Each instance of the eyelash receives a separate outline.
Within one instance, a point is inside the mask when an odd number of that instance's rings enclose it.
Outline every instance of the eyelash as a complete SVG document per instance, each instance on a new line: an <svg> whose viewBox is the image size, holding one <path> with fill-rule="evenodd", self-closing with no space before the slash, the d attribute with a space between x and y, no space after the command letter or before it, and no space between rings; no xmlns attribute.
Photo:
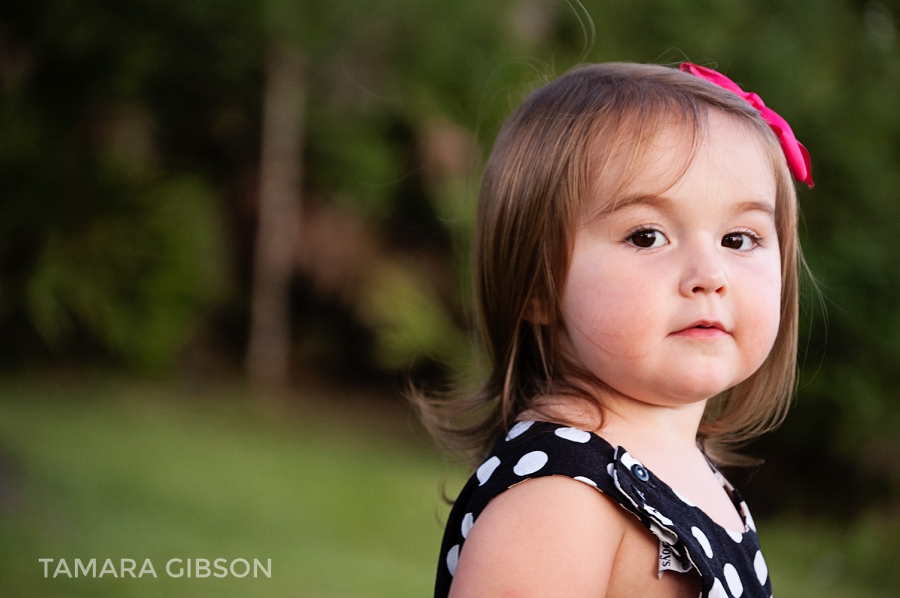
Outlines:
<svg viewBox="0 0 900 598"><path fill-rule="evenodd" d="M751 239L752 245L749 249L741 250L736 250L742 253L749 253L765 247L764 238L751 229L742 228L737 230L732 231L723 236L723 239L729 235L740 234L744 235Z"/></svg>
<svg viewBox="0 0 900 598"><path fill-rule="evenodd" d="M626 234L623 240L624 243L640 251L643 251L654 248L650 247L641 247L636 245L632 242L632 238L638 233L646 231L656 232L665 236L660 226L656 224L643 224L630 229ZM740 234L745 235L751 239L753 245L750 249L742 250L742 252L752 252L759 248L764 248L766 245L764 238L754 231L746 228L742 228L728 232L723 236L723 240L728 235Z"/></svg>

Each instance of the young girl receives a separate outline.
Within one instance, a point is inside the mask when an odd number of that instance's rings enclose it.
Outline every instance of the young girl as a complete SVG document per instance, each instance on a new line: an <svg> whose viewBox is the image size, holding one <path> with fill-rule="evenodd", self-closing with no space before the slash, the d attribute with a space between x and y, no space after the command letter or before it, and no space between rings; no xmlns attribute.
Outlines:
<svg viewBox="0 0 900 598"><path fill-rule="evenodd" d="M476 256L478 306L491 364L490 375L478 396L462 401L421 401L425 421L441 440L474 448L476 469L451 510L440 554L435 597L648 597L652 596L771 597L771 585L748 506L713 465L740 462L727 448L777 426L785 414L794 382L798 311L798 270L804 267L797 238L797 200L790 174L812 186L808 155L783 119L718 72L687 63L678 70L660 66L612 63L581 66L533 93L511 117L497 139L485 169L478 212Z"/></svg>

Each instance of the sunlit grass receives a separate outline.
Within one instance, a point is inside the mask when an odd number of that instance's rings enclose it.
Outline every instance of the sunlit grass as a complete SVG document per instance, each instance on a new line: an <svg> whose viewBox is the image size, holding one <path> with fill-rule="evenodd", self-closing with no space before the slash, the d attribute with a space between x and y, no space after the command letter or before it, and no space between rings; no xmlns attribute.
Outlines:
<svg viewBox="0 0 900 598"><path fill-rule="evenodd" d="M448 466L414 429L415 424L400 407L382 402L337 403L324 396L307 396L288 405L262 407L236 392L195 393L184 390L110 385L76 391L7 383L0 388L0 596L160 596L416 597L431 594L440 538L448 508L440 502L440 483L446 480L448 494L456 493L464 480L463 469ZM841 570L848 558L838 530L787 522L764 524L760 531L778 598L880 597L854 585ZM45 579L38 558L98 560L98 569L106 558L150 559L159 577L135 579L58 577ZM170 558L272 559L272 577L170 579L163 568Z"/></svg>
<svg viewBox="0 0 900 598"><path fill-rule="evenodd" d="M273 415L236 398L145 397L138 391L102 391L74 397L58 391L49 395L5 389L0 404L0 447L13 459L19 494L0 529L0 583L21 596L420 596L431 590L445 507L439 503L438 481L447 476L456 490L463 473L445 467L435 452L414 443L390 440L357 423L343 425L337 414L301 416L302 407ZM44 579L40 558L74 558L152 559L159 579ZM272 558L273 578L169 579L163 569L166 560L174 558Z"/></svg>

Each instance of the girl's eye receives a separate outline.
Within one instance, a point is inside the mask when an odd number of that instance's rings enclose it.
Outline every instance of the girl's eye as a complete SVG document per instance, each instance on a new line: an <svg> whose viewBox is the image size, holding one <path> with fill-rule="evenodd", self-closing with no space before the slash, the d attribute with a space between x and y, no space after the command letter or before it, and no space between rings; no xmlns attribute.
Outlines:
<svg viewBox="0 0 900 598"><path fill-rule="evenodd" d="M659 231L651 229L644 229L634 233L629 239L632 244L640 248L652 248L659 247L665 244L667 238Z"/></svg>
<svg viewBox="0 0 900 598"><path fill-rule="evenodd" d="M747 233L736 232L738 233L730 233L724 236L721 243L722 246L731 249L742 251L746 251L754 248L758 244L758 240Z"/></svg>

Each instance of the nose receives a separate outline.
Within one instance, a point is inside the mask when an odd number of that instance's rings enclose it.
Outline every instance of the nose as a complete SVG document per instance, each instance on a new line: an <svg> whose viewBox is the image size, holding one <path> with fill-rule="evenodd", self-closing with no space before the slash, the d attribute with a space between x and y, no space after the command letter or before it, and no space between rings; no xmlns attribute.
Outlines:
<svg viewBox="0 0 900 598"><path fill-rule="evenodd" d="M700 250L692 251L685 266L679 285L679 292L686 297L715 294L723 297L727 292L728 287L726 274L721 259L714 250Z"/></svg>

